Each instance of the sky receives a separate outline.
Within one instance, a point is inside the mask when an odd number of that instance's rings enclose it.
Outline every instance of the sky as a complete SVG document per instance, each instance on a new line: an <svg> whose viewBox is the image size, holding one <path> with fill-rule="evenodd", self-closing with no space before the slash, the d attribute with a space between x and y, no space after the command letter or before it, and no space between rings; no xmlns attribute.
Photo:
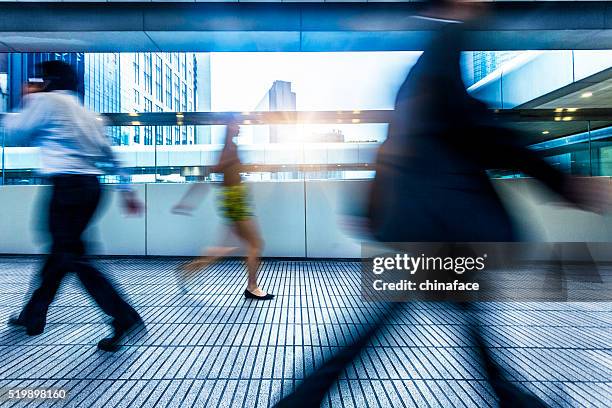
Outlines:
<svg viewBox="0 0 612 408"><path fill-rule="evenodd" d="M252 111L270 88L275 79L292 82L292 91L296 93L297 110L359 110L392 109L396 92L411 67L421 52L358 52L314 53L261 53L211 53L211 111ZM385 135L386 125L350 125L345 127L334 125L312 126L313 131L318 132L341 129L349 140L372 140ZM245 129L241 134L248 140L249 131Z"/></svg>

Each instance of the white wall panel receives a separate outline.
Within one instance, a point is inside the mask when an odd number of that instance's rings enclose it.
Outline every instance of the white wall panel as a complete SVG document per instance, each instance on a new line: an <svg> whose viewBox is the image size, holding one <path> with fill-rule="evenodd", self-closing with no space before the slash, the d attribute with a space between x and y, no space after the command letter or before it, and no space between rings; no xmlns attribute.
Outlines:
<svg viewBox="0 0 612 408"><path fill-rule="evenodd" d="M202 189L202 201L191 216L177 215L171 213L172 208L189 189L190 185L186 184L149 184L147 188L147 254L152 255L197 255L203 247L218 244L217 237L223 232L222 221L216 209L215 200L216 189L210 184L200 184L198 188Z"/></svg>
<svg viewBox="0 0 612 408"><path fill-rule="evenodd" d="M519 179L517 180L496 180L494 184L508 209L513 214L518 226L524 232L523 237L529 240L551 242L612 242L612 215L608 214L603 215L574 208L570 206L533 179ZM594 179L604 184L609 184L611 180L608 176Z"/></svg>
<svg viewBox="0 0 612 408"><path fill-rule="evenodd" d="M38 254L45 253L49 242L46 230L46 209L51 188L50 186L2 186L0 190L0 253L21 254ZM85 238L89 244L90 250L94 254L139 255L145 255L144 217L127 217L123 215L118 192L111 188L105 188L103 202L91 227L86 233ZM137 195L144 201L144 185L135 185L134 189Z"/></svg>
<svg viewBox="0 0 612 408"><path fill-rule="evenodd" d="M0 190L0 253L17 254L39 254L45 252L47 241L45 232L46 226L46 219L43 211L50 188L46 186L2 186Z"/></svg>
<svg viewBox="0 0 612 408"><path fill-rule="evenodd" d="M361 204L365 202L370 182L366 181L323 181L307 181L306 186L306 199L307 253L308 257L325 258L359 258L361 254L361 239L352 237L347 229L348 215L359 211Z"/></svg>
<svg viewBox="0 0 612 408"><path fill-rule="evenodd" d="M300 181L295 182L259 182L250 184L255 206L255 211L265 243L264 256L283 257L306 257L305 244L305 213L304 184Z"/></svg>
<svg viewBox="0 0 612 408"><path fill-rule="evenodd" d="M212 184L202 184L198 186L204 191L202 200L192 216L175 215L171 213L171 208L189 188L189 184L148 184L147 189L147 246L149 255L198 255L204 247L224 244L231 245L240 244L235 238L226 239L228 229L218 209L218 201L219 187ZM248 184L253 199L256 219L265 243L263 256L276 257L305 257L304 197L302 182L260 182Z"/></svg>
<svg viewBox="0 0 612 408"><path fill-rule="evenodd" d="M363 205L369 186L369 181L323 181L300 182L263 182L249 183L259 225L265 242L264 257L322 257L359 258L362 236L353 237L344 224L344 215L356 214ZM144 198L146 189L146 227L144 217L136 218L124 216L121 210L119 192L107 191L107 200L88 236L93 253L123 255L197 255L203 247L220 244L225 234L224 222L217 209L217 186L210 184L201 185L206 194L192 217L173 215L170 210L188 188L189 184L164 184L134 185L138 195ZM612 260L612 255L602 243L612 243L612 214L599 215L558 205L559 200L530 178L509 180L495 180L494 184L527 240L550 242L589 242L589 249L600 259ZM45 252L45 240L44 199L50 190L49 186L2 186L0 190L0 253L38 254ZM602 183L610 183L612 179L604 177L597 179ZM238 244L234 238L227 243Z"/></svg>

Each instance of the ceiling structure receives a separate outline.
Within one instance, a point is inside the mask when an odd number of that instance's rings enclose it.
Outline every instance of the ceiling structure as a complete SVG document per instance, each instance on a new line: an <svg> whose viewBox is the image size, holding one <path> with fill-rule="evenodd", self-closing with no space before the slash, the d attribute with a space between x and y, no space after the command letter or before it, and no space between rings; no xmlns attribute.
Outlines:
<svg viewBox="0 0 612 408"><path fill-rule="evenodd" d="M603 109L612 107L612 68L608 68L594 75L572 83L517 107L517 109L548 109L559 110L564 117L571 117L575 120L519 123L514 126L528 134L532 143L537 143L583 132L591 131L612 125L612 120L580 120L580 112L585 109Z"/></svg>
<svg viewBox="0 0 612 408"><path fill-rule="evenodd" d="M2 1L0 17L0 51L203 51L352 51L421 50L440 23L415 16L422 12L423 4L418 2L367 3L284 3L272 2L250 3L222 2L218 3L96 2L77 3L69 2L41 3ZM469 31L466 47L473 50L578 49L612 49L612 5L607 2L533 2L489 2L487 15L465 26Z"/></svg>

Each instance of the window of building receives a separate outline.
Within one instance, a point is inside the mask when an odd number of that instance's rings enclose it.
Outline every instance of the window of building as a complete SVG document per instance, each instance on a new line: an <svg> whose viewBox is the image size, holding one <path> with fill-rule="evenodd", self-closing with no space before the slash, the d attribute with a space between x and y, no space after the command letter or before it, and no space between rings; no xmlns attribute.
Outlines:
<svg viewBox="0 0 612 408"><path fill-rule="evenodd" d="M172 109L172 70L170 65L167 65L166 68L165 88L166 92L166 99L165 101L168 109Z"/></svg>
<svg viewBox="0 0 612 408"><path fill-rule="evenodd" d="M134 128L134 138L133 140L135 144L140 144L140 127L136 126Z"/></svg>
<svg viewBox="0 0 612 408"><path fill-rule="evenodd" d="M174 131L175 143L173 144L178 145L180 144L180 128L178 127L174 127Z"/></svg>
<svg viewBox="0 0 612 408"><path fill-rule="evenodd" d="M174 101L174 110L176 111L180 110L180 81L178 75L174 75L174 87L173 91Z"/></svg>
<svg viewBox="0 0 612 408"><path fill-rule="evenodd" d="M134 58L133 67L134 83L137 85L141 84L140 83L140 71L139 58L139 54L136 54Z"/></svg>
<svg viewBox="0 0 612 408"><path fill-rule="evenodd" d="M144 53L144 66L143 71L144 81L144 85L146 93L151 94L152 90L152 58L151 53Z"/></svg>
<svg viewBox="0 0 612 408"><path fill-rule="evenodd" d="M187 137L187 130L185 126L184 126L182 127L181 128L181 136L182 144L184 145L188 144Z"/></svg>
<svg viewBox="0 0 612 408"><path fill-rule="evenodd" d="M166 145L172 145L172 128L169 126L165 126L164 131L166 138Z"/></svg>
<svg viewBox="0 0 612 408"><path fill-rule="evenodd" d="M184 81L182 84L181 95L181 109L184 111L188 110L187 109L187 85Z"/></svg>
<svg viewBox="0 0 612 408"><path fill-rule="evenodd" d="M194 142L194 128L193 126L189 126L188 129L188 138L189 144L193 144Z"/></svg>
<svg viewBox="0 0 612 408"><path fill-rule="evenodd" d="M147 145L152 145L152 126L146 126L144 130L144 144Z"/></svg>
<svg viewBox="0 0 612 408"><path fill-rule="evenodd" d="M163 88L162 84L163 80L162 75L163 75L162 70L162 61L160 56L156 54L155 71L155 96L157 100L163 102Z"/></svg>
<svg viewBox="0 0 612 408"><path fill-rule="evenodd" d="M163 127L161 126L155 126L155 129L156 145L163 145Z"/></svg>
<svg viewBox="0 0 612 408"><path fill-rule="evenodd" d="M163 131L164 127L162 126L155 126L155 141L156 145L163 145ZM155 112L162 112L163 110L160 106L156 105L155 108Z"/></svg>

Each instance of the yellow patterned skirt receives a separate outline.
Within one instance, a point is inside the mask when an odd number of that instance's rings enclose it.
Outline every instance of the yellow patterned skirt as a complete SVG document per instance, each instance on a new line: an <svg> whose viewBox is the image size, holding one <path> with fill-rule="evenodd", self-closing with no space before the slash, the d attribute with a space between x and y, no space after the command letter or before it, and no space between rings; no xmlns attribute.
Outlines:
<svg viewBox="0 0 612 408"><path fill-rule="evenodd" d="M249 198L248 189L245 184L239 184L232 186L223 186L220 195L219 206L224 217L229 221L233 222L245 220L253 216Z"/></svg>

